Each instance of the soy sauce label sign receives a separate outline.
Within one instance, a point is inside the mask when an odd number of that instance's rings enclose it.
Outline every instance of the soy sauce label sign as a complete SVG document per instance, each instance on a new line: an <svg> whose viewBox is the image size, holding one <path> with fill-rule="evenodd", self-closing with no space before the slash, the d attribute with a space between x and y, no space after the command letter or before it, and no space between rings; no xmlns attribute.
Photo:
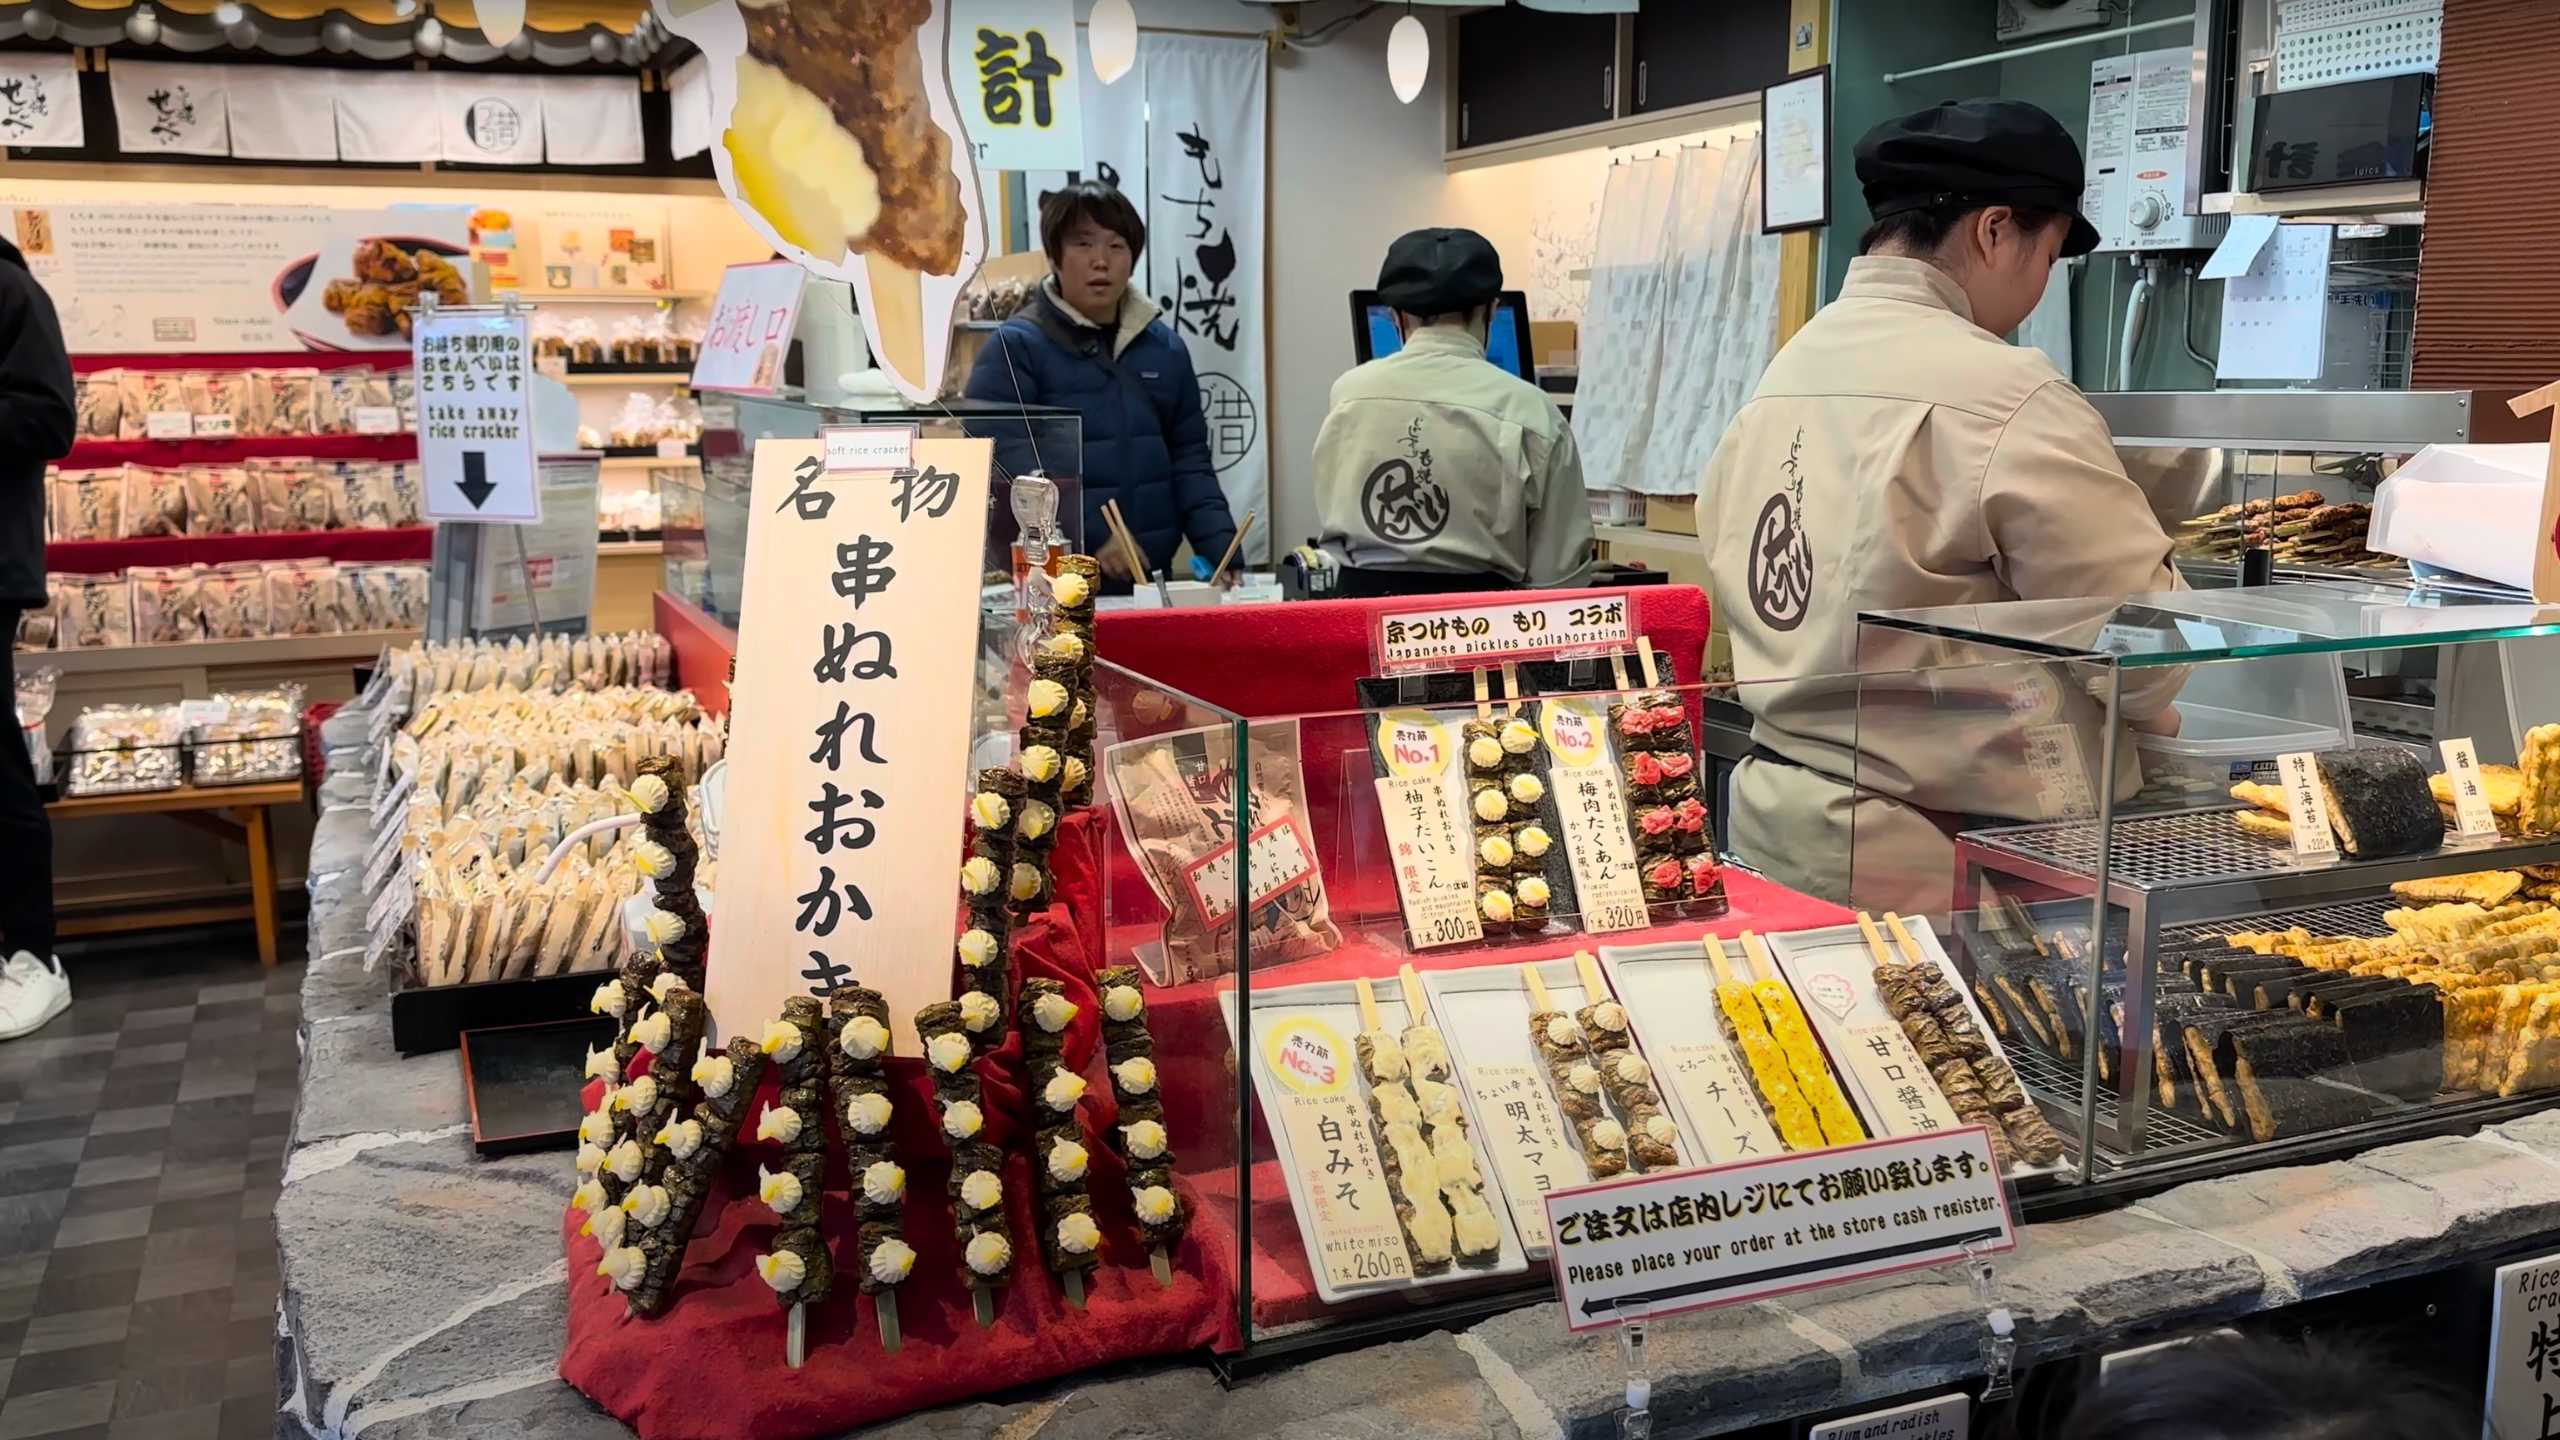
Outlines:
<svg viewBox="0 0 2560 1440"><path fill-rule="evenodd" d="M2440 750L2446 762L2446 777L2453 796L2459 834L2466 838L2493 837L2499 831L2493 808L2484 786L2473 740L2465 737L2440 741Z"/></svg>
<svg viewBox="0 0 2560 1440"><path fill-rule="evenodd" d="M1255 1019L1257 1028L1268 1024L1261 1046L1264 1067L1275 1082L1274 1100L1295 1170L1295 1189L1303 1197L1317 1259L1329 1284L1340 1290L1411 1279L1412 1270L1383 1167L1363 1111L1354 1076L1355 1052L1339 1031L1317 1015L1297 1015Z"/></svg>

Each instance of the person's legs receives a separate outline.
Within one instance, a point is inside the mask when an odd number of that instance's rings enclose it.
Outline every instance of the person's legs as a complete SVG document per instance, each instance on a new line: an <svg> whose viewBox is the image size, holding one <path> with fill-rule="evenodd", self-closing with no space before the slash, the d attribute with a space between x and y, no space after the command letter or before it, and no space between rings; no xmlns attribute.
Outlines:
<svg viewBox="0 0 2560 1440"><path fill-rule="evenodd" d="M45 960L52 955L55 940L49 821L38 790L32 762L14 720L14 659L7 641L15 635L18 610L0 606L0 702L10 706L11 722L0 736L0 958L21 950Z"/></svg>

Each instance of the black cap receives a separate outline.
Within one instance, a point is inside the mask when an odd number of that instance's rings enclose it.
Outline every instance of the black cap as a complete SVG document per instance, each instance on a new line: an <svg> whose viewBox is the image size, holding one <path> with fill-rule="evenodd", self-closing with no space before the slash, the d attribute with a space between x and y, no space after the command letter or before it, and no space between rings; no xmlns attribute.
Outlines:
<svg viewBox="0 0 2560 1440"><path fill-rule="evenodd" d="M1376 287L1380 301L1409 315L1430 316L1460 312L1497 299L1504 281L1497 251L1482 235L1467 229L1438 228L1411 231L1394 240L1387 250Z"/></svg>
<svg viewBox="0 0 2560 1440"><path fill-rule="evenodd" d="M1999 205L2059 210L2073 217L2063 256L2090 253L2100 241L2097 231L2078 211L2085 182L2083 155L2070 133L2051 115L2035 105L2015 100L1978 99L1948 102L1884 122L1868 132L1855 147L1855 169L1874 219L1921 209Z"/></svg>

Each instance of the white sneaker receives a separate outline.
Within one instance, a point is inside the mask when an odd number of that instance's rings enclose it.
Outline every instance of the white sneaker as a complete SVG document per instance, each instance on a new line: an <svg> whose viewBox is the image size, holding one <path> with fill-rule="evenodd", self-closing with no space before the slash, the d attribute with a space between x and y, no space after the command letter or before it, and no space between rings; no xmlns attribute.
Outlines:
<svg viewBox="0 0 2560 1440"><path fill-rule="evenodd" d="M14 1039L36 1031L67 1009L71 1000L70 986L57 958L49 964L22 950L9 958L0 968L0 1040Z"/></svg>

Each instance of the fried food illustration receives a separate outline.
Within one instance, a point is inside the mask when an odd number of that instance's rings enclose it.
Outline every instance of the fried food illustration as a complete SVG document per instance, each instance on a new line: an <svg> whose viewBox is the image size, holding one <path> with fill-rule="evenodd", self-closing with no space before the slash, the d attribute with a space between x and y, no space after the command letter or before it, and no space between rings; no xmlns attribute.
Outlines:
<svg viewBox="0 0 2560 1440"><path fill-rule="evenodd" d="M918 32L932 15L929 0L786 0L745 8L746 46L737 63L737 98L723 142L732 161L739 196L789 241L825 261L851 250L886 258L917 272L948 277L961 263L968 220L953 163L952 138L932 120Z"/></svg>
<svg viewBox="0 0 2560 1440"><path fill-rule="evenodd" d="M390 240L376 237L360 241L351 260L355 275L330 279L322 294L325 308L340 315L351 332L368 335L412 334L412 314L422 294L434 294L441 305L466 304L469 289L452 261L427 249L405 250Z"/></svg>

